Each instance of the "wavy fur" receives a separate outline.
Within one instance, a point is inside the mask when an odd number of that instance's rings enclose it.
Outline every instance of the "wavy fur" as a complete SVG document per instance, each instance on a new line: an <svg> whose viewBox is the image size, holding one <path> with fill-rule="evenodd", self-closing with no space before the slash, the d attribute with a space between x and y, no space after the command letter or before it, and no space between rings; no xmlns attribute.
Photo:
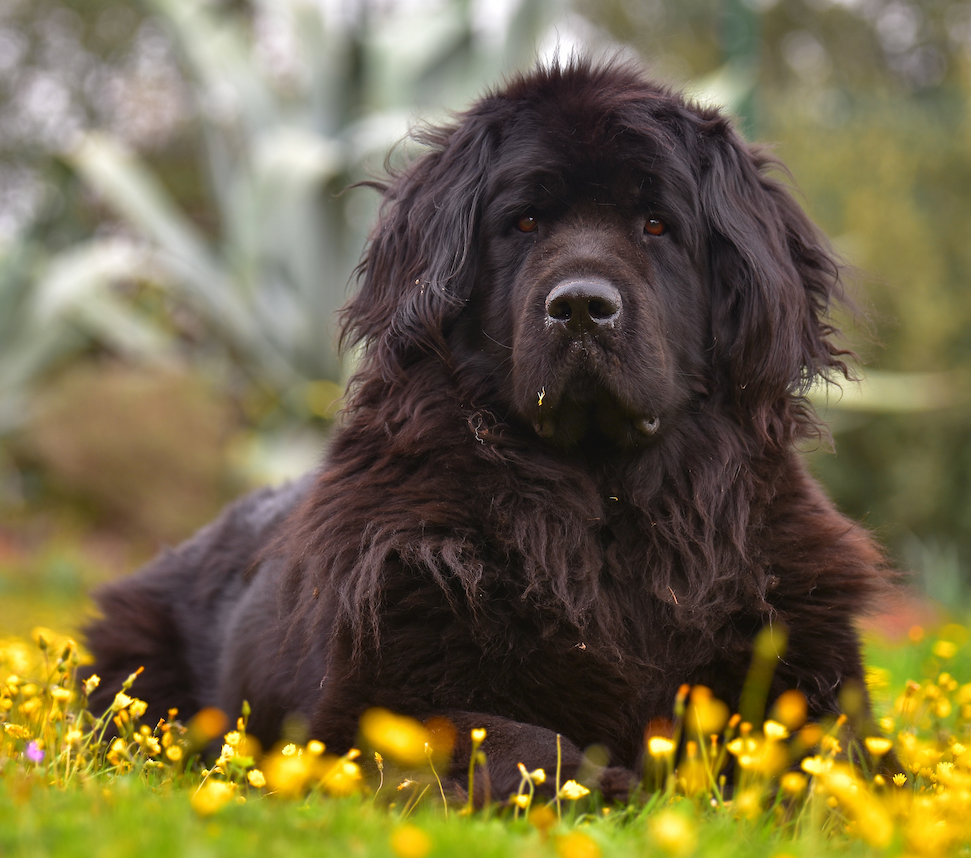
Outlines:
<svg viewBox="0 0 971 858"><path fill-rule="evenodd" d="M778 663L770 694L798 687L816 718L835 714L846 686L864 687L855 620L887 580L882 555L863 531L838 513L806 471L793 446L820 429L804 394L814 381L847 373L828 312L843 296L839 264L777 177L778 162L740 139L723 115L649 83L631 65L574 63L517 77L444 126L421 131L425 153L380 184L384 203L359 270L361 288L342 312L344 344L365 347L341 423L319 473L294 486L245 499L194 540L100 595L105 617L89 631L107 701L119 679L143 663L155 715L177 701L185 715L207 704L235 713L246 698L254 709L250 728L266 743L277 739L286 718L300 717L310 733L338 751L354 743L359 714L377 704L421 718L445 715L458 727L455 776L466 770L468 729L485 725L493 789L499 795L516 787L516 764L555 766L555 733L566 737L564 778L577 772L583 747L600 743L612 756L600 784L607 794L623 794L638 767L646 724L668 716L679 684L703 683L737 707L756 634L767 625L788 629L788 646ZM551 303L564 289L582 302L565 312Z"/></svg>

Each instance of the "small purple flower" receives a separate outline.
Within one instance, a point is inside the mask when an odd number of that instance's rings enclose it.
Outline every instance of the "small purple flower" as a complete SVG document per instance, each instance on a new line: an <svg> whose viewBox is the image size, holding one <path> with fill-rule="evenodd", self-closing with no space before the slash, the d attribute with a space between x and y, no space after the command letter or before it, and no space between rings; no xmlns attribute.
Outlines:
<svg viewBox="0 0 971 858"><path fill-rule="evenodd" d="M43 761L45 753L38 745L37 741L31 741L28 745L25 754L28 759L34 763L38 764Z"/></svg>

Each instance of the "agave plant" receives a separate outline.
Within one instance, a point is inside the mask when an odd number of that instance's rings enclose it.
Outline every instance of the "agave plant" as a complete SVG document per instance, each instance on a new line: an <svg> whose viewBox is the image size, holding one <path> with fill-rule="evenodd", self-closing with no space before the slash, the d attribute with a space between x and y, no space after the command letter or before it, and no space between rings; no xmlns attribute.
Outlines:
<svg viewBox="0 0 971 858"><path fill-rule="evenodd" d="M145 278L203 321L207 334L247 377L272 390L290 416L305 416L309 392L321 379L339 379L343 368L334 347L334 312L347 295L375 200L369 190L342 191L380 166L385 153L419 114L435 114L440 104L463 103L481 82L528 61L537 36L548 20L556 0L522 0L501 39L487 38L475 24L468 2L442 3L419 13L392 8L369 15L367 3L343 17L307 0L259 0L249 20L189 0L151 0L183 56L197 96L205 159L218 218L216 239L205 236L168 193L147 164L117 140L103 134L90 133L67 155L71 166L125 224L124 237L94 241L60 261L41 285L37 298L48 314L72 314L97 336L132 341L164 351L166 325L125 310L111 284Z"/></svg>

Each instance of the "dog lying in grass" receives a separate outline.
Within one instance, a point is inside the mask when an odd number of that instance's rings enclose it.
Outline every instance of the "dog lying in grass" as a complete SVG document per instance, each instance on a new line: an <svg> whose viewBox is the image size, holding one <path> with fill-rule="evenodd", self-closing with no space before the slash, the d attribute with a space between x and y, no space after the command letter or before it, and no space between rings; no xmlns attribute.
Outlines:
<svg viewBox="0 0 971 858"><path fill-rule="evenodd" d="M457 736L449 776L461 785L469 766L470 730L483 727L493 796L516 791L520 762L575 777L587 746L600 745L610 758L596 776L606 796L624 796L643 764L645 728L669 718L679 686L700 684L737 709L759 631L770 626L786 637L766 690L769 702L788 689L800 690L814 720L837 715L845 688L857 694L861 724L869 717L855 620L886 582L884 559L867 534L836 511L793 448L821 429L805 395L814 381L847 374L828 313L842 297L839 267L823 239L772 172L780 166L764 152L743 142L723 115L650 83L631 65L577 62L517 76L446 125L418 132L426 153L378 184L384 202L360 267L360 289L342 311L343 344L364 346L340 422L320 470L291 485L250 494L186 543L97 595L103 615L87 632L106 705L125 676L144 665L137 692L150 703L149 720L176 706L184 718L210 705L235 716L245 700L253 708L248 730L269 746L293 718L338 753L354 744L361 715L372 707L452 722Z"/></svg>

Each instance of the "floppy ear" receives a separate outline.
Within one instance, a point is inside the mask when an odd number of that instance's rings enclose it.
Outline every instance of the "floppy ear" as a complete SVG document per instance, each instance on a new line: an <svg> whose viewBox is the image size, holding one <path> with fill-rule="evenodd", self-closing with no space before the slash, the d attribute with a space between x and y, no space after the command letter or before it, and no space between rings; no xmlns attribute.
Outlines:
<svg viewBox="0 0 971 858"><path fill-rule="evenodd" d="M805 393L817 377L828 377L837 372L847 375L847 367L839 357L850 353L833 345L834 328L827 320L832 303L845 300L840 280L840 268L823 237L781 183L765 175L766 169L782 167L774 158L745 144L724 120L719 120L706 138L706 162L702 177L702 204L708 223L711 250L712 318L716 363L726 372L736 404L767 434L776 434L768 428L780 406ZM792 427L775 427L785 432Z"/></svg>
<svg viewBox="0 0 971 858"><path fill-rule="evenodd" d="M361 288L342 310L342 344L364 342L385 375L397 373L420 353L434 353L448 360L445 329L461 310L472 289L476 261L475 242L483 185L497 146L486 102L460 117L458 125L427 129L415 137L433 149L392 177L387 185L373 184L384 192L380 214L357 272Z"/></svg>

